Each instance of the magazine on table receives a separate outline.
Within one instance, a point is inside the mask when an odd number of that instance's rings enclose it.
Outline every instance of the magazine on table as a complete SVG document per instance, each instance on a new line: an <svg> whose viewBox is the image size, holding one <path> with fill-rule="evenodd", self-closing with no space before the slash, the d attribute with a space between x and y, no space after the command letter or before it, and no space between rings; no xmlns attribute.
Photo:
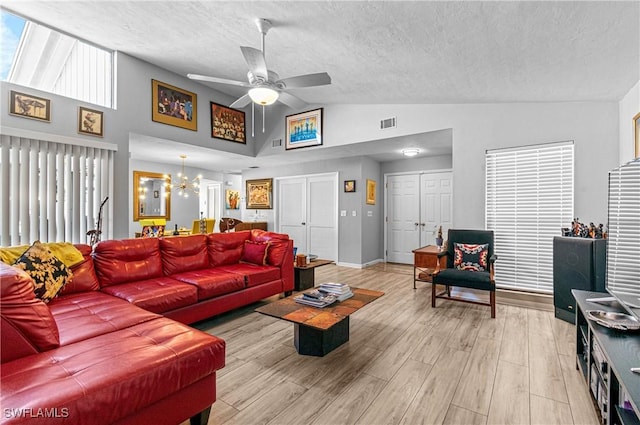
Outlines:
<svg viewBox="0 0 640 425"><path fill-rule="evenodd" d="M353 294L350 287L343 283L331 283L324 283L319 286L318 291L325 294L330 295L335 295L338 301L342 301L347 299L353 296Z"/></svg>

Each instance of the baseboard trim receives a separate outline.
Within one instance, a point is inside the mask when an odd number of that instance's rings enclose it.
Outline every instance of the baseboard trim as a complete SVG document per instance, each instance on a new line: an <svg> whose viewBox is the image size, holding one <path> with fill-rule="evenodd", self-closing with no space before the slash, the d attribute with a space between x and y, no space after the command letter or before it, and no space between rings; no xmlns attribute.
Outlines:
<svg viewBox="0 0 640 425"><path fill-rule="evenodd" d="M385 261L382 259L377 259L363 264L351 263L342 262L338 262L335 264L339 266L346 267L360 269L366 268L374 265L379 263L383 263Z"/></svg>

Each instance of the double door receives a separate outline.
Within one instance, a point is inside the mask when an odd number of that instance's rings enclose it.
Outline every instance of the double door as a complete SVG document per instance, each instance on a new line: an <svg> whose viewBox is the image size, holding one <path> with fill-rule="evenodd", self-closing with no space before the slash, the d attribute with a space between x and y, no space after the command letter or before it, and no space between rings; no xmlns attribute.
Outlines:
<svg viewBox="0 0 640 425"><path fill-rule="evenodd" d="M446 239L447 231L451 227L452 213L452 172L427 173L394 175L387 176L386 195L386 261L391 262L409 264L413 264L413 250L426 245L435 245L438 227L442 226L443 238Z"/></svg>
<svg viewBox="0 0 640 425"><path fill-rule="evenodd" d="M279 232L287 234L293 241L298 253L317 255L320 258L334 261L338 261L337 215L337 174L323 174L319 175L278 179L277 183L278 205L278 217L277 224Z"/></svg>

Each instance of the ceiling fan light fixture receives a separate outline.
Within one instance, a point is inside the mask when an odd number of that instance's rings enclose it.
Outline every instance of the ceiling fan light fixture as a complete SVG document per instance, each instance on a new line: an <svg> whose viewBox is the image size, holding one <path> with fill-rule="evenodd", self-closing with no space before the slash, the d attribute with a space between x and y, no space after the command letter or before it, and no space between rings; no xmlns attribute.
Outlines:
<svg viewBox="0 0 640 425"><path fill-rule="evenodd" d="M408 148L402 150L402 153L404 156L411 157L418 155L420 153L420 149L416 148Z"/></svg>
<svg viewBox="0 0 640 425"><path fill-rule="evenodd" d="M277 101L279 94L277 91L272 89L268 87L256 87L249 90L248 94L254 103L265 106L270 105Z"/></svg>

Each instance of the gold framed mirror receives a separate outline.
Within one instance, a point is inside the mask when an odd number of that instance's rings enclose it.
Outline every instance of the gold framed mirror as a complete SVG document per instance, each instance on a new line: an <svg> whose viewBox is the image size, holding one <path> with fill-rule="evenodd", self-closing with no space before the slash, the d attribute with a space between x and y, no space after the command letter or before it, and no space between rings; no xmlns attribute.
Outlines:
<svg viewBox="0 0 640 425"><path fill-rule="evenodd" d="M165 184L171 177L158 173L139 171L133 171L133 218L135 222L141 219L154 219L163 218L170 221L170 193Z"/></svg>

